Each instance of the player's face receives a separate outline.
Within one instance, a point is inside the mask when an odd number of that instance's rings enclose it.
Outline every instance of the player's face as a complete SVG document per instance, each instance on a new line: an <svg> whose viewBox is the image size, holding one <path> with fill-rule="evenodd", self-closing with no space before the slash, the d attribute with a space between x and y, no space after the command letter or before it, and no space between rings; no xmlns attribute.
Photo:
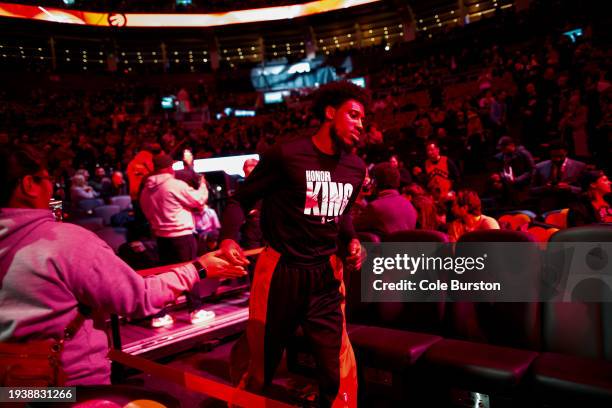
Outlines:
<svg viewBox="0 0 612 408"><path fill-rule="evenodd" d="M364 118L365 114L364 106L360 102L351 99L345 102L335 110L335 114L333 117L333 121L332 132L335 133L335 137L346 147L351 147L358 144L364 131L362 122Z"/></svg>

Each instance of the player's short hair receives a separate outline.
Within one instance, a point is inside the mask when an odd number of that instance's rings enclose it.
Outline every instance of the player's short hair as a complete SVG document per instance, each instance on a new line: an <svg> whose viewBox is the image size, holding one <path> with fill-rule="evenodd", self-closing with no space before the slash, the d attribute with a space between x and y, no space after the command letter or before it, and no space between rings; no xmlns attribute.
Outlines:
<svg viewBox="0 0 612 408"><path fill-rule="evenodd" d="M325 111L326 107L331 106L337 108L347 101L352 99L360 102L367 110L370 100L370 95L368 91L348 81L343 81L339 82L333 82L322 86L314 93L312 107L313 114L321 121L325 121Z"/></svg>

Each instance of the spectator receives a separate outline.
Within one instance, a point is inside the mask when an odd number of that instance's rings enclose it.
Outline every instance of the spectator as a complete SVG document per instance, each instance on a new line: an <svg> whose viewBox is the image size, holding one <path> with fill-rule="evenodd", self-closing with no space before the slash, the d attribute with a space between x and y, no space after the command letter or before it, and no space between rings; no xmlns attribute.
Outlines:
<svg viewBox="0 0 612 408"><path fill-rule="evenodd" d="M534 148L538 148L543 136L543 122L545 118L544 111L543 102L539 96L533 83L528 83L525 88L525 94L520 107L521 113L521 121L523 125L522 135L524 140L529 144L529 148L533 151Z"/></svg>
<svg viewBox="0 0 612 408"><path fill-rule="evenodd" d="M482 214L481 209L481 203L480 199L475 191L467 189L463 189L458 192L452 208L452 212L456 219L449 224L448 235L451 242L457 242L460 237L466 232L482 230L496 229L500 229L499 225L495 219Z"/></svg>
<svg viewBox="0 0 612 408"><path fill-rule="evenodd" d="M574 156L582 158L586 158L591 156L588 145L589 143L587 131L588 108L581 104L580 93L577 91L570 97L567 110L559 123L560 130L566 135L565 140L570 140L572 148L571 150Z"/></svg>
<svg viewBox="0 0 612 408"><path fill-rule="evenodd" d="M400 175L400 189L412 183L412 177L409 171L405 168L404 163L400 161L397 155L392 155L389 160L390 166L398 170Z"/></svg>
<svg viewBox="0 0 612 408"><path fill-rule="evenodd" d="M448 195L453 189L453 185L459 178L459 172L454 162L447 157L440 154L440 149L437 141L431 139L426 145L426 152L427 158L425 162L425 169L426 185L429 191L441 200L445 200Z"/></svg>
<svg viewBox="0 0 612 408"><path fill-rule="evenodd" d="M183 169L179 170L175 172L175 178L183 181L188 184L192 188L197 190L200 186L201 176L195 172L193 165L194 165L194 158L192 153L190 149L184 149L182 156L183 165Z"/></svg>
<svg viewBox="0 0 612 408"><path fill-rule="evenodd" d="M85 178L82 174L75 174L72 178L71 194L70 195L72 204L74 208L78 208L79 203L83 200L96 198L97 194L91 186L87 185Z"/></svg>
<svg viewBox="0 0 612 408"><path fill-rule="evenodd" d="M206 205L201 212L194 213L195 229L198 236L198 254L214 250L217 246L221 224L215 210Z"/></svg>
<svg viewBox="0 0 612 408"><path fill-rule="evenodd" d="M254 206L245 217L245 222L241 229L241 241L242 247L248 249L260 247L264 245L264 240L260 225L261 209L262 202L259 199ZM245 179L249 177L249 176L256 167L259 161L256 159L247 159L243 165L243 170L245 174Z"/></svg>
<svg viewBox="0 0 612 408"><path fill-rule="evenodd" d="M599 223L612 223L612 200L610 196L611 188L611 182L603 171L593 171L585 173L582 181L584 193L578 201L570 204L567 219L568 227L578 226Z"/></svg>
<svg viewBox="0 0 612 408"><path fill-rule="evenodd" d="M130 195L133 201L137 201L140 191L142 183L146 176L154 170L153 163L153 155L159 153L161 149L159 144L147 144L149 143L143 145L143 149L129 162L126 172L128 178Z"/></svg>
<svg viewBox="0 0 612 408"><path fill-rule="evenodd" d="M245 175L245 178L247 178L255 168L258 164L258 160L256 159L251 158L246 160L245 161L243 165L243 171Z"/></svg>
<svg viewBox="0 0 612 408"><path fill-rule="evenodd" d="M400 175L398 169L389 163L381 163L376 166L374 170L374 177L377 194L376 198L368 204L358 218L354 220L355 229L359 231L364 231L373 232L384 236L399 231L414 229L416 225L417 215L416 211L410 202L400 194L398 190L400 183Z"/></svg>
<svg viewBox="0 0 612 408"><path fill-rule="evenodd" d="M172 166L174 161L169 155L162 153L153 158L155 173L147 178L140 199L140 204L143 212L150 224L154 235L157 240L161 264L169 264L190 261L197 257L197 241L194 235L195 228L192 210L202 211L207 200L208 194L205 183L201 183L199 189L195 190L184 182L175 178ZM188 306L192 323L198 323L205 319L207 311L199 309L202 304L199 294L199 287L197 283L187 295ZM164 310L153 317L151 324L154 328L172 324L173 320Z"/></svg>
<svg viewBox="0 0 612 408"><path fill-rule="evenodd" d="M542 193L558 191L570 191L575 194L581 193L580 181L586 166L585 163L571 159L567 157L568 151L566 143L555 141L549 144L549 151L550 159L536 164L532 179L532 184L531 191L534 193Z"/></svg>
<svg viewBox="0 0 612 408"><path fill-rule="evenodd" d="M528 187L535 164L532 155L526 148L521 145L517 146L513 138L509 136L503 136L498 140L497 148L500 152L494 156L498 168L498 172L503 180L507 185L519 190Z"/></svg>
<svg viewBox="0 0 612 408"><path fill-rule="evenodd" d="M191 106L190 97L188 92L185 88L181 88L178 93L177 95L178 107L178 111L182 113L189 113L191 110Z"/></svg>
<svg viewBox="0 0 612 408"><path fill-rule="evenodd" d="M111 176L111 181L110 188L108 194L110 197L124 195L128 195L128 189L123 176L123 173L119 171L114 171Z"/></svg>
<svg viewBox="0 0 612 408"><path fill-rule="evenodd" d="M467 131L466 148L464 164L464 171L479 172L484 169L482 157L484 157L486 153L486 134L481 119L475 111L470 110L467 115Z"/></svg>
<svg viewBox="0 0 612 408"><path fill-rule="evenodd" d="M417 212L417 219L416 228L424 230L440 230L441 226L445 224L446 222L444 211L439 211L439 208L431 196L423 194L415 196L412 200L412 202Z"/></svg>
<svg viewBox="0 0 612 408"><path fill-rule="evenodd" d="M143 278L117 257L109 247L93 233L73 224L56 222L48 206L53 190L45 164L33 149L25 148L0 149L0 251L3 255L0 259L0 310L0 340L23 343L40 340L61 339L68 324L79 315L79 304L96 311L98 317L113 313L135 318L143 317L156 312L204 277L212 278L241 276L245 273L242 268L230 265L213 254L206 254L195 263L158 271L163 273ZM61 356L61 362L67 377L66 385L110 384L110 362L107 357L109 346L106 334L101 328L105 320L95 322L88 316L72 339L66 340Z"/></svg>
<svg viewBox="0 0 612 408"><path fill-rule="evenodd" d="M98 196L103 195L104 190L108 189L107 185L109 185L111 181L106 175L106 170L102 167L96 167L95 170L93 179L89 181L89 184L97 194Z"/></svg>

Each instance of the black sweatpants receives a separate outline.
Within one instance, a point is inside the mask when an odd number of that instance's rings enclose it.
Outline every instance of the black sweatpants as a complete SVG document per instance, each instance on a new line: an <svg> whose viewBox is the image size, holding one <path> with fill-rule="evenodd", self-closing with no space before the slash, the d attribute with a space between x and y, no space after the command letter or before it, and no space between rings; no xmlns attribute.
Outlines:
<svg viewBox="0 0 612 408"><path fill-rule="evenodd" d="M239 387L256 392L260 391L271 382L288 340L300 325L313 349L319 380L321 406L355 407L357 403L357 378L354 354L346 333L344 310L344 286L342 282L342 263L335 255L327 262L314 266L297 266L286 263L277 252L267 247L260 256L256 265L249 306L250 313L246 334L248 349L246 353L232 349L232 370L239 371L241 365L246 366L240 357L249 359L247 371L241 376L232 375L236 380L240 379ZM244 342L239 340L236 344L237 349L243 346Z"/></svg>

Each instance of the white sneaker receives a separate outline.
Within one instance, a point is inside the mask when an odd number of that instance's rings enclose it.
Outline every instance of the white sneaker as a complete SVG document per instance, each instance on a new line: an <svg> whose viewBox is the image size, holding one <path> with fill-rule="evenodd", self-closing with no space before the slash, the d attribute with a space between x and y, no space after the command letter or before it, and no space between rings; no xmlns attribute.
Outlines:
<svg viewBox="0 0 612 408"><path fill-rule="evenodd" d="M161 317L156 317L151 319L151 327L156 328L158 328L172 325L174 322L174 320L172 316L168 314L165 315Z"/></svg>
<svg viewBox="0 0 612 408"><path fill-rule="evenodd" d="M202 309L200 309L195 311L191 312L190 317L191 324L198 324L211 321L215 318L215 314L213 311L209 311Z"/></svg>

